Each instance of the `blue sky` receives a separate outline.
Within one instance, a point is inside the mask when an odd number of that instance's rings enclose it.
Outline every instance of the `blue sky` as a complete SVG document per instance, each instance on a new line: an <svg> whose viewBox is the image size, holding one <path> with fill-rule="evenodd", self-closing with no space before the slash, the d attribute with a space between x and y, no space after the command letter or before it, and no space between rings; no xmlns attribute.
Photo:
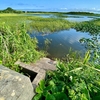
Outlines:
<svg viewBox="0 0 100 100"><path fill-rule="evenodd" d="M8 7L11 7L15 9L66 9L64 10L71 9L94 9L92 10L100 9L100 0L0 0L0 9L4 9Z"/></svg>

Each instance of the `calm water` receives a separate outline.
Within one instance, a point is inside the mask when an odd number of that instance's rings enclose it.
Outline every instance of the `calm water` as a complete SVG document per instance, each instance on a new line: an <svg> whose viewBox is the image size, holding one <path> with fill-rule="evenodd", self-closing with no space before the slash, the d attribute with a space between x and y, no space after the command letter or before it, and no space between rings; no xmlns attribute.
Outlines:
<svg viewBox="0 0 100 100"><path fill-rule="evenodd" d="M40 50L44 50L45 47L44 42L47 39L49 39L51 42L50 46L49 44L48 52L50 55L50 57L55 58L60 58L64 56L69 53L70 48L74 51L79 51L83 53L85 52L85 49L83 45L81 44L80 44L79 40L84 37L86 38L90 38L90 37L89 33L87 33L77 32L76 30L72 29L68 30L65 30L57 32L55 32L51 34L45 34L39 33L35 34L34 31L32 35L31 33L31 37L35 37L37 38L39 43L38 44ZM70 21L74 21L78 22L83 21L87 21L97 18L95 17L82 16L74 15L64 15L69 17L63 18ZM28 16L39 16L44 18L55 17L55 16L51 14L52 15L48 14L28 14Z"/></svg>
<svg viewBox="0 0 100 100"><path fill-rule="evenodd" d="M54 15L52 14L24 14L27 16L36 16L46 18L54 17Z"/></svg>
<svg viewBox="0 0 100 100"><path fill-rule="evenodd" d="M95 18L90 18L86 16L82 17L69 17L64 19L71 21L72 23L73 21L76 22L89 21L94 19Z"/></svg>
<svg viewBox="0 0 100 100"><path fill-rule="evenodd" d="M100 18L100 17L92 16L93 17L79 15L71 15L65 14L63 15L67 17L63 19L71 21L74 22L72 21L77 22L88 21L98 18ZM46 18L57 18L57 16L52 14L24 14L27 16L36 16Z"/></svg>
<svg viewBox="0 0 100 100"><path fill-rule="evenodd" d="M90 17L88 16L76 15L70 15L66 14L65 16L69 16L68 17L64 19L74 22L72 21L77 22L88 21L92 20L96 18L95 16Z"/></svg>
<svg viewBox="0 0 100 100"><path fill-rule="evenodd" d="M83 47L82 44L79 43L79 40L84 37L88 38L90 37L88 33L76 32L76 30L72 29L69 30L65 30L57 32L51 33L53 34L48 34L44 35L40 33L38 34L31 34L31 37L35 37L34 36L38 39L39 43L39 45L38 43L40 49L44 49L44 42L47 38L48 39L52 42L51 43L49 46L48 53L51 55L49 56L56 58L54 57L59 58L60 58L69 53L69 49L72 48L72 50L76 51L80 51L84 53L85 51L84 45Z"/></svg>

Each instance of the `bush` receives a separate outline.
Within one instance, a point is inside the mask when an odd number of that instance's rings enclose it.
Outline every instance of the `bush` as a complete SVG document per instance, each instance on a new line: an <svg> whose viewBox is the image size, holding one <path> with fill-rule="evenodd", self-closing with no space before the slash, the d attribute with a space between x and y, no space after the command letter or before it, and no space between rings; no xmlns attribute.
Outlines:
<svg viewBox="0 0 100 100"><path fill-rule="evenodd" d="M17 28L14 30L13 30L8 26L7 26L3 23L0 27L0 49L1 53L0 54L0 60L2 63L4 65L12 69L16 70L16 66L13 64L18 60L20 60L24 62L33 62L40 58L40 57L44 56L44 53L42 52L37 51L37 44L38 42L36 38L32 39L27 32L25 28L25 24L22 24L20 27L20 25L15 27Z"/></svg>
<svg viewBox="0 0 100 100"><path fill-rule="evenodd" d="M71 61L67 62L58 62L57 66L57 70L53 72L54 71L48 71L47 74L45 82L43 79L39 84L39 86L37 86L36 91L37 95L32 99L35 100L99 100L100 98L100 65L96 65L88 62L89 60L89 53L88 51L84 59L80 60L75 60L75 59Z"/></svg>

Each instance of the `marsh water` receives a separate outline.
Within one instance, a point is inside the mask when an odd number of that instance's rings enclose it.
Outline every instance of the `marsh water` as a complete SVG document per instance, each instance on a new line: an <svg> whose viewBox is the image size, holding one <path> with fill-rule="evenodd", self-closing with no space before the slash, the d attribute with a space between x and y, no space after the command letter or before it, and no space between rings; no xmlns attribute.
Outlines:
<svg viewBox="0 0 100 100"><path fill-rule="evenodd" d="M31 37L36 37L38 40L38 45L40 50L45 50L45 44L44 42L47 38L51 43L50 42L49 47L47 51L48 51L50 57L53 58L61 58L65 56L65 55L69 53L70 48L74 51L78 51L84 53L85 51L85 47L81 44L80 44L79 40L84 37L86 38L90 38L89 34L87 33L77 32L76 30L72 29L68 30L65 30L57 32L52 33L50 34L46 34L38 33L38 34L36 33L35 35L34 31L32 35L31 33Z"/></svg>
<svg viewBox="0 0 100 100"><path fill-rule="evenodd" d="M80 22L85 21L89 21L94 19L94 17L82 16L69 15L68 14L68 18L64 18L67 20L73 22Z"/></svg>
<svg viewBox="0 0 100 100"><path fill-rule="evenodd" d="M24 14L27 16L36 16L45 18L56 17L52 14Z"/></svg>
<svg viewBox="0 0 100 100"><path fill-rule="evenodd" d="M86 49L85 48L79 41L81 38L90 38L90 37L89 33L78 32L74 29L69 29L71 30L65 30L59 31L52 33L44 34L40 32L41 33L37 33L33 32L31 35L31 37L36 37L38 40L38 46L40 50L45 50L49 53L49 57L54 58L61 58L65 56L65 55L69 53L70 49L72 49L72 51L76 51L81 52L84 54ZM93 16L93 17L84 16L72 15L64 15L68 17L64 18L66 17L63 18L70 21L82 22L80 21L87 21L97 18ZM56 17L53 15L46 14L48 15L42 14L34 14L32 15L33 14L27 16L38 16L46 18L52 17ZM46 48L45 44L45 40L47 39L51 42L48 46L50 47Z"/></svg>
<svg viewBox="0 0 100 100"><path fill-rule="evenodd" d="M91 16L93 17L88 16L76 15L65 14L62 16L65 16L63 19L73 22L73 21L76 22L89 21L97 18L99 17ZM36 16L46 18L58 18L56 15L52 14L40 14L36 13L38 14L24 14L27 16ZM61 18L61 17L60 16L60 18Z"/></svg>

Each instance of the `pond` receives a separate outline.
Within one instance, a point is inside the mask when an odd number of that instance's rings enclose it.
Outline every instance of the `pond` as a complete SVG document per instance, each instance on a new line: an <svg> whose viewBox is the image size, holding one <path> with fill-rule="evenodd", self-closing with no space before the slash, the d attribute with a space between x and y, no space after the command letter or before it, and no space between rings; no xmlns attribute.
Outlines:
<svg viewBox="0 0 100 100"><path fill-rule="evenodd" d="M68 17L67 18L63 18L72 22L77 22L88 21L92 20L96 18L95 16L90 17L88 16L76 15L64 15Z"/></svg>
<svg viewBox="0 0 100 100"><path fill-rule="evenodd" d="M71 18L73 17L64 18L67 20L72 22L76 22L89 21L94 19L92 18L91 18L84 16L86 17L77 17L77 18L75 17Z"/></svg>
<svg viewBox="0 0 100 100"><path fill-rule="evenodd" d="M36 16L45 18L56 17L52 14L40 14L36 13L38 14L25 14L23 15L30 16Z"/></svg>
<svg viewBox="0 0 100 100"><path fill-rule="evenodd" d="M48 53L49 53L51 58L61 58L67 54L68 54L71 47L73 51L79 51L83 53L85 52L85 47L80 44L79 40L84 37L86 38L90 38L90 37L89 33L87 33L77 32L76 30L72 29L68 30L65 30L56 32L49 34L43 34L41 33L35 34L34 31L32 35L31 33L31 37L35 37L37 38L39 43L38 45L40 50L43 50L45 46L44 43L45 40L48 39L51 41L51 42L48 49Z"/></svg>
<svg viewBox="0 0 100 100"><path fill-rule="evenodd" d="M62 18L66 20L68 20L72 22L74 22L72 21L76 22L88 21L98 18L100 18L100 17L92 16L93 17L79 15L73 15L65 14L62 16L65 16L65 18L61 17L59 18ZM30 16L36 16L46 18L57 18L57 16L53 14L42 14L39 13L35 14L25 14L23 15Z"/></svg>

